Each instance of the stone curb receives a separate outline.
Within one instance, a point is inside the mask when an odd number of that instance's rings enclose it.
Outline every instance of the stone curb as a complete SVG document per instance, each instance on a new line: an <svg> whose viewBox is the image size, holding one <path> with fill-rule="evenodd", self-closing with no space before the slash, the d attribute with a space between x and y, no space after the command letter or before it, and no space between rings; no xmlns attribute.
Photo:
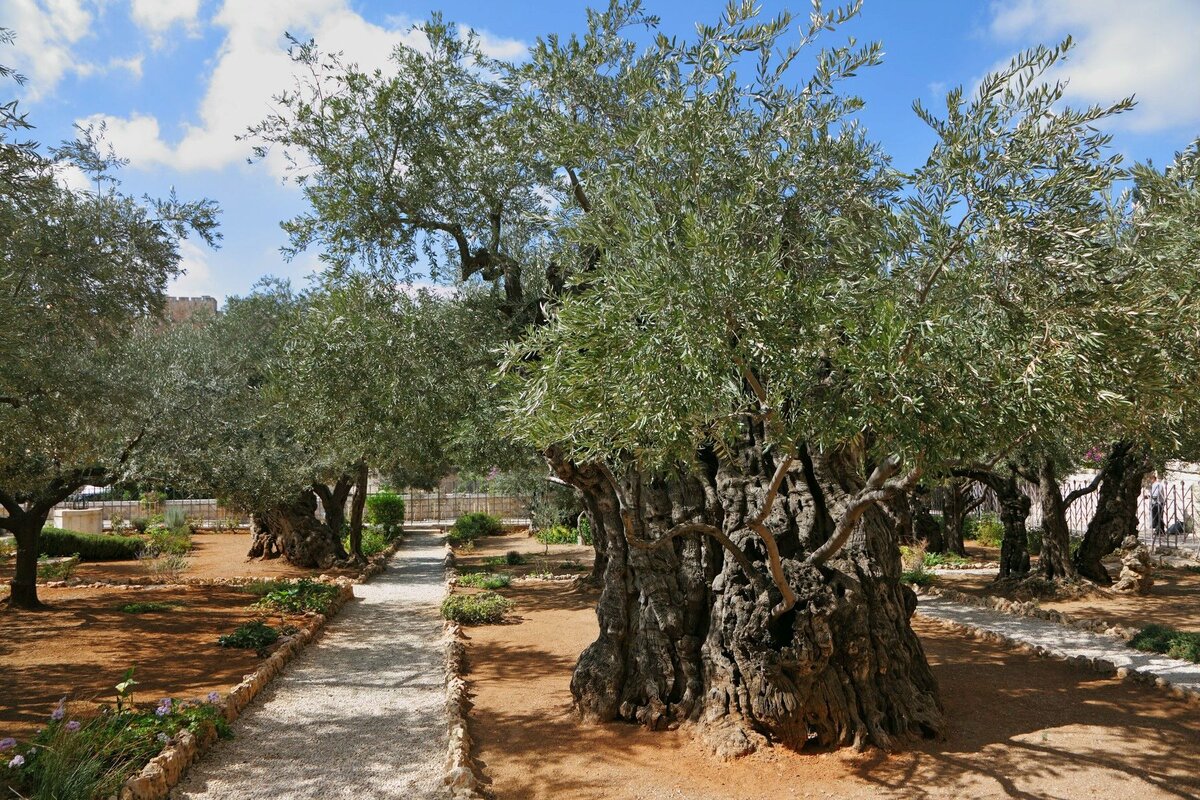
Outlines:
<svg viewBox="0 0 1200 800"><path fill-rule="evenodd" d="M403 543L398 537L388 548L372 557L354 580L320 575L315 580L337 584L340 590L327 613L312 616L312 623L299 631L267 658L226 695L218 704L226 721L232 723L258 694L264 689L305 646L317 638L327 624L353 597L353 586L366 581L385 570L388 561ZM120 791L119 800L164 800L185 775L188 769L217 739L215 730L205 731L200 737L183 730L135 776L127 780ZM241 585L260 578L220 578L216 579L188 579L181 585L204 586L232 586ZM113 584L99 583L97 587L118 586L125 588L139 588L145 584ZM277 579L293 583L303 579Z"/></svg>
<svg viewBox="0 0 1200 800"><path fill-rule="evenodd" d="M443 784L447 787L451 800L481 800L486 797L481 790L481 773L471 754L472 742L467 727L467 719L472 706L463 674L465 666L465 650L461 628L457 623L447 620L444 624L445 647L444 664L446 679L446 699L445 706L448 729L448 747ZM451 592L456 581L455 558L452 548L446 543L445 567L447 595Z"/></svg>
<svg viewBox="0 0 1200 800"><path fill-rule="evenodd" d="M1002 633L988 630L971 624L948 620L922 613L918 606L916 615L945 629L969 636L978 641L1000 644L1015 652L1036 657L1063 661L1075 667L1118 678L1124 681L1158 688L1173 698L1187 701L1196 706L1200 706L1200 690L1174 684L1165 678L1150 672L1129 667L1117 667L1111 660L1080 655L1075 656L1063 655L1043 646L1031 644Z"/></svg>
<svg viewBox="0 0 1200 800"><path fill-rule="evenodd" d="M1132 639L1137 631L1121 625L1111 625L1105 621L1078 617L1053 610L1041 608L1035 601L1016 601L1003 598L990 596L983 598L952 589L936 587L919 587L918 596L927 596L938 597L955 603L983 608L1009 615L1043 620L1092 633L1110 636L1124 643Z"/></svg>

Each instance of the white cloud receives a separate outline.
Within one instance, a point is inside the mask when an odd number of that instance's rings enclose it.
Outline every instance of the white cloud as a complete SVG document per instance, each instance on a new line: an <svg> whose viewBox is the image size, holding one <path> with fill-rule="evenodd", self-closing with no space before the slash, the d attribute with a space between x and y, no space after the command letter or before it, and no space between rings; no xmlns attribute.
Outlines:
<svg viewBox="0 0 1200 800"><path fill-rule="evenodd" d="M1141 132L1200 125L1200 49L1194 44L1200 29L1200 3L1195 0L1142 0L1134 5L1124 0L1000 0L992 3L991 33L1004 40L1051 43L1070 33L1077 43L1068 61L1055 68L1054 78L1069 78L1068 100L1106 104L1134 94L1139 106L1117 123Z"/></svg>
<svg viewBox="0 0 1200 800"><path fill-rule="evenodd" d="M94 3L83 0L0 0L0 23L16 32L14 63L29 77L28 99L34 100L51 93L60 81L69 74L87 74L92 70L91 66L77 61L72 52L74 45L87 35L92 28Z"/></svg>
<svg viewBox="0 0 1200 800"><path fill-rule="evenodd" d="M177 297L193 297L207 295L217 297L223 296L223 291L215 279L211 268L207 261L208 252L195 242L185 239L180 242L181 266L185 273L172 281L168 287L167 295Z"/></svg>
<svg viewBox="0 0 1200 800"><path fill-rule="evenodd" d="M195 29L199 10L199 0L132 0L131 17L136 25L145 32L153 36L158 37L175 25L181 24L190 29Z"/></svg>
<svg viewBox="0 0 1200 800"><path fill-rule="evenodd" d="M227 0L211 22L226 31L194 123L186 125L182 137L170 144L162 138L157 119L136 115L125 119L105 115L110 139L119 154L131 159L132 166L143 168L161 165L181 170L215 170L246 159L250 147L234 138L272 112L272 97L293 86L294 67L284 51L284 31L301 38L313 37L325 52L345 51L347 58L366 68L382 67L396 44L403 42L419 47L424 37L411 32L406 20L389 20L385 27L367 21L348 6L347 0L259 0L253 4L238 0ZM526 47L519 42L481 35L481 41L491 55L509 57L523 53ZM282 158L268 164L277 175L282 174Z"/></svg>

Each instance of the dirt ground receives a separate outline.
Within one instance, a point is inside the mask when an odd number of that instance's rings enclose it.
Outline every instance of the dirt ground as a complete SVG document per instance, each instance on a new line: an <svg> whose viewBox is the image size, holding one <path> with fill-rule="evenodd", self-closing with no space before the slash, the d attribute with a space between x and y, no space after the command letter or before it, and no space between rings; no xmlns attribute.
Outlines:
<svg viewBox="0 0 1200 800"><path fill-rule="evenodd" d="M920 743L911 751L891 756L877 752L800 754L780 749L733 762L718 762L709 757L686 731L650 732L629 724L582 724L570 710L569 678L577 655L596 636L595 594L548 582L522 585L502 592L517 602L513 624L467 628L469 679L474 705L470 718L477 755L497 800L554 798L623 800L667 798L698 800L772 800L813 797L862 798L1200 798L1200 713L1156 691L1083 672L1059 662L1017 655L949 632L933 623L916 624L941 687L951 728L946 740Z"/></svg>
<svg viewBox="0 0 1200 800"><path fill-rule="evenodd" d="M247 531L223 533L197 533L192 536L193 548L189 555L188 566L182 576L192 578L232 578L236 577L271 578L312 576L321 573L333 576L353 574L354 570L314 570L295 567L282 558L267 560L247 559L246 555L250 548L251 536ZM73 576L89 581L127 582L131 579L140 580L149 577L145 562L134 559L125 561L91 562L80 563ZM7 584L11 577L14 561L0 562L0 581Z"/></svg>
<svg viewBox="0 0 1200 800"><path fill-rule="evenodd" d="M1136 629L1152 623L1167 625L1185 630L1200 631L1200 573L1179 569L1160 569L1155 572L1155 582L1149 594L1144 596L1120 594L1099 589L1094 596L1082 599L1060 601L1042 600L1040 606L1083 618L1099 619ZM992 594L992 575L942 573L937 576L939 586L981 596Z"/></svg>
<svg viewBox="0 0 1200 800"><path fill-rule="evenodd" d="M0 614L0 737L30 735L42 724L63 695L85 707L90 701L113 702L114 688L127 668L136 667L134 702L151 705L164 695L183 700L204 697L209 692L230 690L259 660L253 651L221 648L215 641L244 623L263 616L265 612L249 607L255 596L226 587L43 588L39 594L51 609L40 611L3 610ZM169 611L129 614L118 610L124 603L150 601L176 602L182 605ZM281 619L276 615L268 624L278 625Z"/></svg>
<svg viewBox="0 0 1200 800"><path fill-rule="evenodd" d="M595 550L589 545L544 545L531 535L527 529L507 530L503 535L483 537L476 540L474 548L469 550L460 547L455 549L458 568L464 572L483 570L509 573L514 576L550 572L557 574L587 573L592 568ZM518 566L490 566L486 564L487 560L502 557L512 550L519 552L525 559L525 563Z"/></svg>

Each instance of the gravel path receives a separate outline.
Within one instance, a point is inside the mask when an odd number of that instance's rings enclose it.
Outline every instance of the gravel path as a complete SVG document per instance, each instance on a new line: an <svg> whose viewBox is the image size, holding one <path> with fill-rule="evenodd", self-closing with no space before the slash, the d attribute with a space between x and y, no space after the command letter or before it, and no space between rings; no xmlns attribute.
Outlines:
<svg viewBox="0 0 1200 800"><path fill-rule="evenodd" d="M1200 689L1200 665L1155 654L1141 652L1125 646L1113 638L1034 618L1019 617L973 606L954 603L939 597L923 596L919 600L918 613L934 618L960 623L1003 634L1021 642L1043 647L1060 657L1082 656L1106 659L1119 668L1126 667L1160 676L1176 685Z"/></svg>
<svg viewBox="0 0 1200 800"><path fill-rule="evenodd" d="M235 739L217 743L170 794L173 799L272 800L354 798L361 800L442 798L442 769L447 747L442 629L438 606L444 594L443 538L434 531L413 531L384 573L353 589L357 600L344 607L319 641L305 649L260 695L234 725Z"/></svg>

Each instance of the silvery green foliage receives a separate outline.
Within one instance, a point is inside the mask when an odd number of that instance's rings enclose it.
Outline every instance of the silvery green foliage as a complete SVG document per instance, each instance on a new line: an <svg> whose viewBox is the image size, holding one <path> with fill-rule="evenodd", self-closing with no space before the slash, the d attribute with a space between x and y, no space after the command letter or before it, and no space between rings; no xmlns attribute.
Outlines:
<svg viewBox="0 0 1200 800"><path fill-rule="evenodd" d="M10 117L3 121L0 147L0 317L5 321L0 332L0 489L7 504L51 504L85 483L106 483L122 476L134 451L147 440L147 421L156 415L154 392L144 385L147 354L143 346L161 310L167 281L179 274L179 240L194 234L212 244L216 239L216 206L209 201L185 203L172 196L165 200L124 195L115 176L122 162L105 153L96 130L80 130L80 138L44 155L33 146L12 145L9 134L21 127ZM67 189L56 175L66 164L79 168L96 183L92 191Z"/></svg>
<svg viewBox="0 0 1200 800"><path fill-rule="evenodd" d="M1191 387L1156 366L1171 316L1162 312L1164 268L1133 253L1121 236L1123 207L1106 199L1124 173L1098 127L1131 104L1073 110L1062 104L1062 88L1040 80L1071 43L1024 52L968 94L953 90L942 115L915 107L938 137L927 163L911 174L898 174L852 119L858 101L843 93L842 81L878 59L877 47L837 47L816 52L812 78L796 82L795 73L815 37L837 20L820 16L793 47L790 17L760 21L749 4L733 4L717 26L699 27L694 41L659 40L636 56L621 36L620 14L597 15L585 40L536 47L530 69L561 91L554 137L576 148L582 185L592 209L561 234L583 253L598 253L596 265L557 309L552 322L514 348L509 364L524 380L511 408L533 442L563 443L576 458L626 458L649 468L689 460L699 446L729 444L746 418L759 420L785 452L804 442L819 449L861 443L927 469L1012 451L1027 439L1136 428L1160 418L1164 398ZM604 99L586 104L565 87L591 87ZM601 112L576 115L574 103Z"/></svg>

